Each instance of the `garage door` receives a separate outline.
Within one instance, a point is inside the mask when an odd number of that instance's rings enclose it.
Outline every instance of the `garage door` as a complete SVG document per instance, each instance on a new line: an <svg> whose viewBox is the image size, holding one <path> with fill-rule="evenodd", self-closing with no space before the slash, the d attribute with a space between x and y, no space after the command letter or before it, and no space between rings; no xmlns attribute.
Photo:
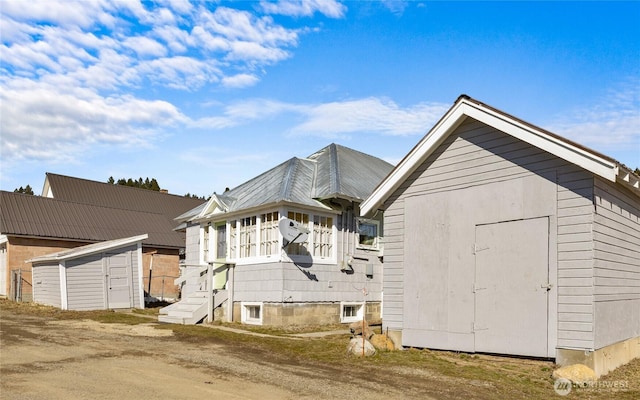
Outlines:
<svg viewBox="0 0 640 400"><path fill-rule="evenodd" d="M548 217L497 223L476 226L476 242L475 246L476 264L474 292L475 292L475 351L482 352L547 357L547 348L549 249Z"/></svg>

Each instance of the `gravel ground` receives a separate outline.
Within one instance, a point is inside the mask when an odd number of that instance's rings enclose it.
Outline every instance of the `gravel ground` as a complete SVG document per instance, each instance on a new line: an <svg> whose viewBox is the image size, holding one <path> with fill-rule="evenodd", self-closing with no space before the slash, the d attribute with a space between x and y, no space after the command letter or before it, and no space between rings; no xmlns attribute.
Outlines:
<svg viewBox="0 0 640 400"><path fill-rule="evenodd" d="M137 325L105 324L89 320L54 320L42 317L20 315L3 310L1 325L0 390L2 399L118 399L166 398L191 399L215 396L226 399L333 399L356 398L376 399L405 398L404 390L372 382L360 383L348 379L349 372L276 361L267 354L253 354L251 348L244 348L245 354L240 354L237 348L209 343L190 343L176 339L170 330L154 329L153 324ZM430 398L421 394L420 398Z"/></svg>
<svg viewBox="0 0 640 400"><path fill-rule="evenodd" d="M29 308L2 303L0 319L0 400L22 399L53 400L98 399L115 400L138 399L199 399L206 398L271 400L278 399L365 399L369 400L430 399L563 398L553 393L553 382L550 376L554 364L547 361L446 352L411 351L398 357L373 359L367 362L314 362L303 354L291 354L285 351L266 351L265 339L284 347L284 341L318 341L312 336L274 339L268 335L244 336L242 341L236 335L225 339L179 334L179 329L159 329L152 318L148 324L130 325L98 322L86 319L62 319L43 311L37 313L27 312ZM602 379L609 382L623 382L628 386L622 391L612 391L602 387L596 391L576 390L566 397L583 399L640 398L640 360L636 360ZM235 335L233 328L210 327L227 330L226 335ZM349 338L345 333L345 349ZM415 362L416 357L425 361Z"/></svg>

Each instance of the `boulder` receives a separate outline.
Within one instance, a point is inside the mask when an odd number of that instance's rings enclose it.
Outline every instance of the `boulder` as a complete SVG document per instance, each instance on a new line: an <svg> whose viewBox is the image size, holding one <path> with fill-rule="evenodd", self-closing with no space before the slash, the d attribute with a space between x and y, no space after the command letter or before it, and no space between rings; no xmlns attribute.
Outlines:
<svg viewBox="0 0 640 400"><path fill-rule="evenodd" d="M566 366L555 370L552 375L553 379L558 379L563 378L569 380L574 384L582 386L589 382L597 381L597 377L594 370L582 364L575 364L573 365Z"/></svg>
<svg viewBox="0 0 640 400"><path fill-rule="evenodd" d="M364 336L368 341L373 335L373 331L370 328L368 324L364 320L364 324L362 320L360 321L354 322L349 325L349 327L352 337L360 336ZM363 325L365 326L363 330ZM364 334L363 335L363 331L364 329Z"/></svg>
<svg viewBox="0 0 640 400"><path fill-rule="evenodd" d="M390 351L394 350L395 346L393 342L387 335L383 334L375 334L369 339L371 343L377 350Z"/></svg>
<svg viewBox="0 0 640 400"><path fill-rule="evenodd" d="M347 349L347 354L352 354L358 356L363 356L363 340L361 336L357 338L352 338L349 343ZM368 340L364 340L364 356L372 356L376 353L376 349L373 346Z"/></svg>

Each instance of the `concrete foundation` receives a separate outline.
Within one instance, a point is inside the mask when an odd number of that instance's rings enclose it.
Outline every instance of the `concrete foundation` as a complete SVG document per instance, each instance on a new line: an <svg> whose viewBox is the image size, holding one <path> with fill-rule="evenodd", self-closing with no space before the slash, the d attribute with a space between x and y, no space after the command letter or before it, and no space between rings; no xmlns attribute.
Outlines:
<svg viewBox="0 0 640 400"><path fill-rule="evenodd" d="M267 326L290 326L321 325L336 324L340 323L340 303L270 303L264 302L262 308L262 325ZM379 302L366 303L366 308L365 319L371 323L379 323L381 306ZM233 322L241 322L241 302L234 302ZM214 311L214 319L219 317L223 320L226 320L226 314L219 308Z"/></svg>
<svg viewBox="0 0 640 400"><path fill-rule="evenodd" d="M556 358L556 363L561 366L576 364L578 363L586 365L595 371L597 377L605 375L618 367L627 363L635 358L640 358L640 337L636 337L607 346L603 348L592 351L585 350L557 349Z"/></svg>

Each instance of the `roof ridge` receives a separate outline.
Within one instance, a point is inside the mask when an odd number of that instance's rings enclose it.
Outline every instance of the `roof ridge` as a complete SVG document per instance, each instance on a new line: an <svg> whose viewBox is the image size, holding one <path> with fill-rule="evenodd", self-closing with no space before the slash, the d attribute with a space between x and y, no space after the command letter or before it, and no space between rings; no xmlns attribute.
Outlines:
<svg viewBox="0 0 640 400"><path fill-rule="evenodd" d="M56 174L57 173L45 172L46 176L55 176L71 180L82 181L89 182L95 184L100 184L104 186L111 187L116 187L120 189L121 188L125 190L133 190L142 191L150 193L155 193L152 195L156 195L160 194L164 196L172 196L178 198L185 197L185 196L168 192L164 193L160 191L153 190L130 186L122 185L115 183L112 184L107 182L103 182L85 178L76 177L68 175Z"/></svg>
<svg viewBox="0 0 640 400"><path fill-rule="evenodd" d="M61 203L68 204L75 204L83 206L92 207L103 209L110 209L115 210L137 212L156 215L160 215L165 216L165 214L160 212L150 211L148 209L142 210L134 210L127 208L123 208L111 206L100 205L89 203L77 201L59 199L54 197L49 197L37 195L30 195L26 194L0 190L0 194L5 194L19 196L19 195L26 196L26 198L34 199L36 201L45 201Z"/></svg>

